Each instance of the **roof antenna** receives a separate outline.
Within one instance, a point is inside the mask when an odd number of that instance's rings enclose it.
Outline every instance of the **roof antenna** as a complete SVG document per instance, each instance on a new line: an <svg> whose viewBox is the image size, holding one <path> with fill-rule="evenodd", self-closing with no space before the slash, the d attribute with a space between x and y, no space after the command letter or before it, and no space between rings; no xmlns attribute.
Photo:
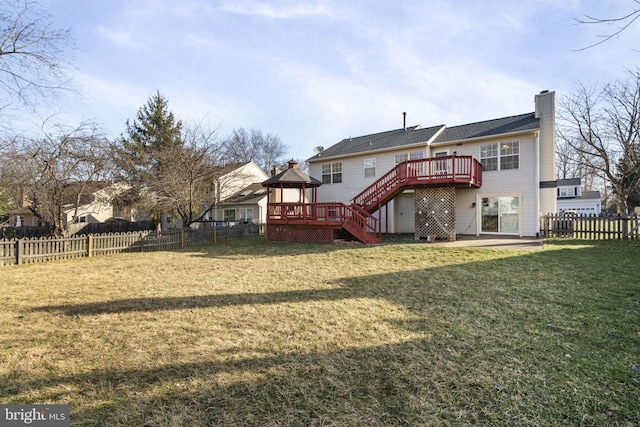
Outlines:
<svg viewBox="0 0 640 427"><path fill-rule="evenodd" d="M403 112L403 128L405 132L406 130L406 117L407 113L405 112Z"/></svg>

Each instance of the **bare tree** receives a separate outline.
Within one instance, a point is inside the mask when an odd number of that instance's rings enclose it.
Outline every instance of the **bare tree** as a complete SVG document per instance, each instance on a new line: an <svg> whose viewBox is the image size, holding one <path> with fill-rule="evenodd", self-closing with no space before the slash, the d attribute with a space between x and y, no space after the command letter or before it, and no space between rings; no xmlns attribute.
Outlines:
<svg viewBox="0 0 640 427"><path fill-rule="evenodd" d="M632 0L637 5L632 11L625 15L611 18L599 18L584 14L584 18L579 19L575 19L578 24L584 24L606 26L615 26L613 30L608 32L607 34L599 35L600 41L599 41L579 50L585 50L597 46L617 37L628 28L637 20L640 18L640 0Z"/></svg>
<svg viewBox="0 0 640 427"><path fill-rule="evenodd" d="M261 130L251 129L249 132L242 128L236 128L232 132L223 142L224 158L226 162L246 162L253 161L266 173L282 162L282 157L287 153L287 148L278 136L273 134L263 134Z"/></svg>
<svg viewBox="0 0 640 427"><path fill-rule="evenodd" d="M562 179L577 178L581 178L581 185L585 191L604 191L605 182L600 179L598 175L598 171L593 168L588 161L584 160L584 142L579 140L574 141L571 145L566 142L562 138L558 138L556 153L556 164L558 177ZM574 146L581 146L582 150L576 150Z"/></svg>
<svg viewBox="0 0 640 427"><path fill-rule="evenodd" d="M52 26L50 15L43 11L35 1L25 0L5 0L0 5L0 90L8 96L0 102L0 109L5 109L17 104L32 108L53 98L53 94L72 89L67 71L69 66L66 53L71 46L69 29L57 29Z"/></svg>
<svg viewBox="0 0 640 427"><path fill-rule="evenodd" d="M574 94L566 97L560 101L558 128L558 136L561 141L576 152L576 157L579 161L580 166L596 173L602 179L608 183L617 197L617 210L625 213L629 211L629 197L639 184L640 176L637 172L640 166L640 69L628 72L628 79L613 82L602 86L580 84Z"/></svg>
<svg viewBox="0 0 640 427"><path fill-rule="evenodd" d="M72 129L62 126L55 126L52 130L44 129L42 138L16 138L11 143L11 161L2 163L0 176L5 180L3 184L5 188L20 189L20 193L29 203L29 208L44 224L48 225L54 235L63 235L66 223L66 212L75 208L75 215L83 197L91 194L92 183L110 178L112 167L107 140L95 125L88 123L83 123L77 127Z"/></svg>
<svg viewBox="0 0 640 427"><path fill-rule="evenodd" d="M164 212L177 212L182 219L183 227L187 227L194 222L201 221L215 205L217 200L217 189L214 184L220 168L216 166L219 153L219 147L217 143L217 130L197 124L183 127L182 137L183 145L174 147L170 150L165 150L157 152L159 159L170 167L164 168L157 174L156 179L148 183L147 190L154 207Z"/></svg>

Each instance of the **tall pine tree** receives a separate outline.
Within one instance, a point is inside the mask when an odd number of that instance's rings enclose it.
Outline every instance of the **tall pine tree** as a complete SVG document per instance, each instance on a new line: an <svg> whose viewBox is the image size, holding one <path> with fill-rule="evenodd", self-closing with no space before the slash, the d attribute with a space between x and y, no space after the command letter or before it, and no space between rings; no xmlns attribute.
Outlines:
<svg viewBox="0 0 640 427"><path fill-rule="evenodd" d="M182 122L176 119L169 109L168 100L157 90L138 111L137 117L132 123L127 120L125 133L121 137L116 152L116 160L124 179L136 188L146 187L151 182L157 179L170 164L170 152L183 147L182 132Z"/></svg>

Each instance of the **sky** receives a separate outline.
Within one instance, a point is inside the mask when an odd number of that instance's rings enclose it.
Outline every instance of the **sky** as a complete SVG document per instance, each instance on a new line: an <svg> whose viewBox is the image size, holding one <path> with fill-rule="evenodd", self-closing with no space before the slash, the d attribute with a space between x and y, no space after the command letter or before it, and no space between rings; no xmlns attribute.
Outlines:
<svg viewBox="0 0 640 427"><path fill-rule="evenodd" d="M534 111L534 95L544 90L555 91L557 97L568 96L578 83L602 83L625 78L625 72L640 63L640 21L617 37L599 46L580 51L619 27L575 24L584 14L605 18L625 15L640 5L632 0L308 0L293 1L214 0L39 0L40 6L51 14L54 27L70 28L75 48L71 53L74 83L79 93L60 102L60 119L70 124L84 120L97 120L111 139L119 136L151 95L158 91L168 99L171 111L185 122L200 122L219 129L220 138L239 127L277 135L289 149L287 158L306 159L314 155L314 146L328 147L346 138L401 128L405 111L408 126L460 125Z"/></svg>

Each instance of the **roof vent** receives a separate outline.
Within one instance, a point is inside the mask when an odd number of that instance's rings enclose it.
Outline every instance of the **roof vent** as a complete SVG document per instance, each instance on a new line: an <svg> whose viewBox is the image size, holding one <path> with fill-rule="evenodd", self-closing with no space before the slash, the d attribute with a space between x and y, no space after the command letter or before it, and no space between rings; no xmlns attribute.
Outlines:
<svg viewBox="0 0 640 427"><path fill-rule="evenodd" d="M403 128L406 132L406 117L407 113L405 112L403 112Z"/></svg>

